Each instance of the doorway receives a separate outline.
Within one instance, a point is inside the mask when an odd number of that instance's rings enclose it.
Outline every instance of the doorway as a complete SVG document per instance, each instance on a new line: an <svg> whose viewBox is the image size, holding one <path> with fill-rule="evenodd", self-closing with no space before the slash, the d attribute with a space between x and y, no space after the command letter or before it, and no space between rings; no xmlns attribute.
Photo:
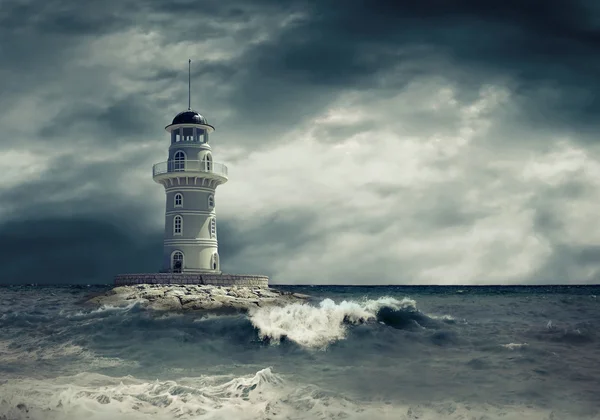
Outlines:
<svg viewBox="0 0 600 420"><path fill-rule="evenodd" d="M184 257L183 253L180 251L175 251L172 255L172 271L175 273L181 273L183 269L183 265Z"/></svg>

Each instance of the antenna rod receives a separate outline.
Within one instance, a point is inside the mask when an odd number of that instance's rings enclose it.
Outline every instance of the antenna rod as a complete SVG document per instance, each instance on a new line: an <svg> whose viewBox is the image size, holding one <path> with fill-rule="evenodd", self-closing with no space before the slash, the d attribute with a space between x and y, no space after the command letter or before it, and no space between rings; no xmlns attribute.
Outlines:
<svg viewBox="0 0 600 420"><path fill-rule="evenodd" d="M189 59L188 68L188 110L191 110L191 59Z"/></svg>

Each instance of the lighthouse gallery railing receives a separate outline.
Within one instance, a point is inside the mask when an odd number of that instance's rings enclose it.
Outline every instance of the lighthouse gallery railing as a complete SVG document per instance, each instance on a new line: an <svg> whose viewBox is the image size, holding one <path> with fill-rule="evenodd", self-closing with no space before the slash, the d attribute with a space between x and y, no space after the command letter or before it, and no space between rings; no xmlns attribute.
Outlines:
<svg viewBox="0 0 600 420"><path fill-rule="evenodd" d="M212 173L227 177L228 175L228 168L223 164L210 161L200 160L171 160L158 163L153 166L153 176L155 176L166 173L177 172L191 172Z"/></svg>

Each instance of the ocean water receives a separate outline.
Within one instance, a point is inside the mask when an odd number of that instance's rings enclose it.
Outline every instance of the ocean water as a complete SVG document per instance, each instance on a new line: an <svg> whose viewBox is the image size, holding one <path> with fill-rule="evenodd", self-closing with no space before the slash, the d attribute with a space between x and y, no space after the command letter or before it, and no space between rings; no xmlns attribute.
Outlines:
<svg viewBox="0 0 600 420"><path fill-rule="evenodd" d="M221 316L199 313L169 313L147 310L134 302L125 307L91 307L82 303L88 296L108 290L110 286L0 286L0 419L423 419L549 419L600 419L600 286L543 287L280 287L312 296L309 302L280 308L262 308L250 314Z"/></svg>

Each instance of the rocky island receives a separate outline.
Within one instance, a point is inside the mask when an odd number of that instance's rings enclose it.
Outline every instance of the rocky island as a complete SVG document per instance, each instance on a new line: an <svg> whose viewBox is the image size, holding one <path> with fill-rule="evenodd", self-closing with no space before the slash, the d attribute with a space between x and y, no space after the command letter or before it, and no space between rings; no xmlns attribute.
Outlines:
<svg viewBox="0 0 600 420"><path fill-rule="evenodd" d="M147 284L123 286L116 287L101 295L93 297L86 302L92 304L118 306L128 305L135 302L145 307L156 310L179 311L187 311L191 310L215 312L246 312L253 308L268 306L283 306L287 304L305 301L310 297L302 294L285 292L269 288L233 286Z"/></svg>

